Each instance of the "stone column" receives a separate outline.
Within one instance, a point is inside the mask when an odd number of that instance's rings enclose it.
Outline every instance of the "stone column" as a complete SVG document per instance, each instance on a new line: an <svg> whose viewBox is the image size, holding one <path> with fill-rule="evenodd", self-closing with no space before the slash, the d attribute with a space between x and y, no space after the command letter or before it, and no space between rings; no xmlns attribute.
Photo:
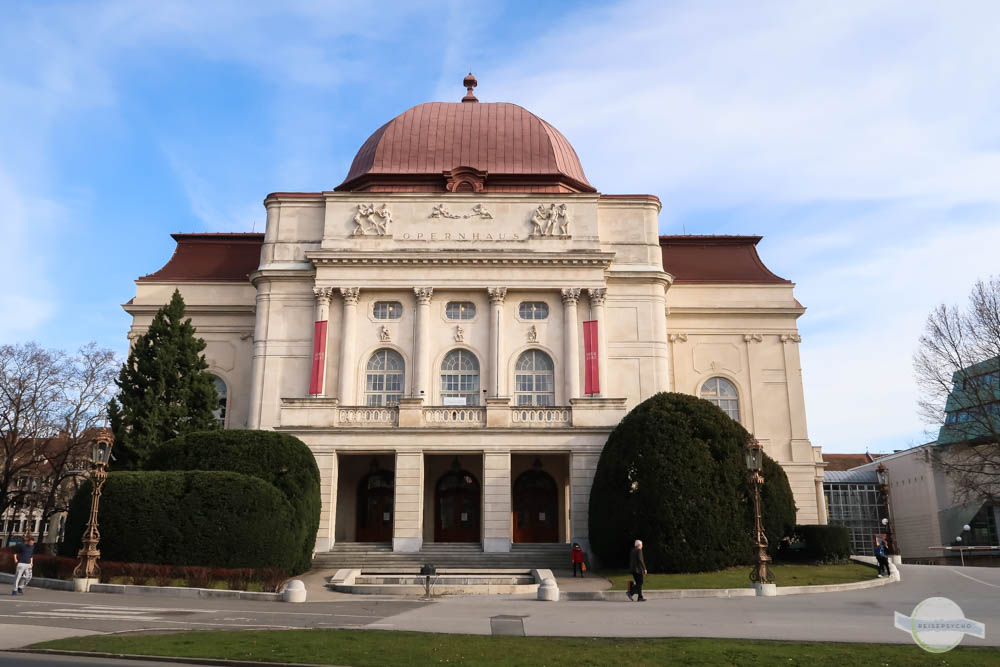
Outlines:
<svg viewBox="0 0 1000 667"><path fill-rule="evenodd" d="M600 454L599 452L575 452L570 455L570 503L571 541L580 543L584 551L590 551L589 532L589 513L590 493ZM622 539L636 539L626 536Z"/></svg>
<svg viewBox="0 0 1000 667"><path fill-rule="evenodd" d="M503 305L507 291L507 287L494 287L487 290L491 304L489 358L488 362L489 368L489 384L487 388L489 398L506 395L505 383L506 375L504 371L502 330Z"/></svg>
<svg viewBox="0 0 1000 667"><path fill-rule="evenodd" d="M414 382L413 389L415 398L423 398L426 405L431 402L430 365L430 305L433 293L433 287L414 287L416 298L416 328L414 340Z"/></svg>
<svg viewBox="0 0 1000 667"><path fill-rule="evenodd" d="M606 318L605 314L606 288L587 289L591 308L591 318L597 321L598 337L599 392L598 396L608 396L609 390L607 383L607 366L608 362L607 347Z"/></svg>
<svg viewBox="0 0 1000 667"><path fill-rule="evenodd" d="M577 305L581 289L577 288L565 288L560 291L564 306L563 315L564 359L565 398L566 402L580 396L579 365L579 341Z"/></svg>
<svg viewBox="0 0 1000 667"><path fill-rule="evenodd" d="M314 396L325 396L326 354L330 302L333 294L333 287L314 287L313 292L316 299L316 310L314 326L313 359L309 389L309 393Z"/></svg>
<svg viewBox="0 0 1000 667"><path fill-rule="evenodd" d="M396 452L393 539L393 551L404 552L418 552L422 546L423 486L423 453L419 451L415 452Z"/></svg>
<svg viewBox="0 0 1000 667"><path fill-rule="evenodd" d="M511 547L511 465L510 450L492 452L486 450L483 455L484 475L484 505L483 509L484 525L484 535L483 548L484 552L509 552Z"/></svg>
<svg viewBox="0 0 1000 667"><path fill-rule="evenodd" d="M356 379L354 375L355 363L355 347L357 310L360 288L356 287L341 287L340 291L343 301L343 308L339 367L339 385L338 396L340 405L356 405L355 393Z"/></svg>
<svg viewBox="0 0 1000 667"><path fill-rule="evenodd" d="M336 452L314 453L320 474L320 484L321 506L320 522L315 541L315 551L320 552L329 550L335 542L335 526L337 491L338 473L338 458Z"/></svg>

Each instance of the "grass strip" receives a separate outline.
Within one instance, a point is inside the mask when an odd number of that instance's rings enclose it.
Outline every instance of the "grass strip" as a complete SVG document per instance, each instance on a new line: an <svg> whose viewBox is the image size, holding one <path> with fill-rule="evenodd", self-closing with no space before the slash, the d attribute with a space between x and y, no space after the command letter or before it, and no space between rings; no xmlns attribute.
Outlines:
<svg viewBox="0 0 1000 667"><path fill-rule="evenodd" d="M946 654L929 654L915 645L894 645L788 642L703 638L633 639L520 637L440 634L363 630L275 630L261 631L191 632L163 635L86 636L36 644L32 648L198 658L206 658L380 667L437 665L444 664L509 666L518 665L582 666L624 664L638 665L747 666L767 665L848 667L945 665L952 666L997 666L1000 653L995 649L961 647Z"/></svg>
<svg viewBox="0 0 1000 667"><path fill-rule="evenodd" d="M853 563L840 565L815 565L781 564L768 567L774 574L778 586L793 586L838 584L869 580L877 577L877 570L867 565ZM644 590L673 589L745 588L750 586L749 576L750 566L741 566L713 572L666 574L647 574L644 584ZM612 590L626 590L627 582L631 580L631 574L620 571L603 571L598 574L612 581Z"/></svg>

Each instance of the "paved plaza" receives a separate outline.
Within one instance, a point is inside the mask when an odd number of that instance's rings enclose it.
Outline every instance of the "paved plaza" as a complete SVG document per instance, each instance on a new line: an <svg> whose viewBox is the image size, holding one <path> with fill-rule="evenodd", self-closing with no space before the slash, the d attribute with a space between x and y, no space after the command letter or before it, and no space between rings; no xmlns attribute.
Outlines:
<svg viewBox="0 0 1000 667"><path fill-rule="evenodd" d="M1000 646L1000 568L947 567L904 565L900 570L904 581L879 588L847 592L760 598L651 600L643 604L629 603L622 594L620 601L580 601L540 602L528 596L460 596L424 601L352 596L328 593L305 604L183 599L100 594L80 594L31 588L25 597L0 597L0 649L14 648L49 639L91 633L153 631L319 628L360 628L470 634L523 634L532 636L675 637L717 637L849 642L910 643L911 636L892 627L894 611L909 615L918 602L929 597L947 597L958 603L967 617L986 624L986 639L965 638L965 646Z"/></svg>

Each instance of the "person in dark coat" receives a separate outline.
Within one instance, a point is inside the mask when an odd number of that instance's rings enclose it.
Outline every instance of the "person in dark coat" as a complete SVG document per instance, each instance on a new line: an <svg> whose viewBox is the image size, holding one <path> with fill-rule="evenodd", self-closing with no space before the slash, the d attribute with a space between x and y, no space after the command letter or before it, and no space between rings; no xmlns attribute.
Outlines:
<svg viewBox="0 0 1000 667"><path fill-rule="evenodd" d="M578 572L580 573L580 577L583 577L583 566L585 558L585 555L581 547L578 543L574 543L571 552L571 560L573 567L573 576L576 577Z"/></svg>
<svg viewBox="0 0 1000 667"><path fill-rule="evenodd" d="M888 551L884 541L882 538L878 538L874 551L875 556L878 564L878 576L880 579L883 575L883 571L886 576L890 575L890 572L888 556Z"/></svg>
<svg viewBox="0 0 1000 667"><path fill-rule="evenodd" d="M627 594L630 600L633 600L633 595L637 596L637 601L645 601L642 591L644 577L647 572L643 556L642 549L643 545L641 540L636 540L630 555L630 571L632 575L634 584L630 588Z"/></svg>

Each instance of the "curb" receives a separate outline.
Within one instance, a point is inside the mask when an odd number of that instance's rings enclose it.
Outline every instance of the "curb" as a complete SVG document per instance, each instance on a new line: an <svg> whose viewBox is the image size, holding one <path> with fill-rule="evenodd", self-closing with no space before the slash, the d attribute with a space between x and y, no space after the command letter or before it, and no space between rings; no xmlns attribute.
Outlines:
<svg viewBox="0 0 1000 667"><path fill-rule="evenodd" d="M28 584L29 587L45 588L49 589L74 591L74 582L57 579L53 579L37 577L32 577ZM0 583L13 584L15 579L15 575L7 573L0 573Z"/></svg>
<svg viewBox="0 0 1000 667"><path fill-rule="evenodd" d="M280 602L284 600L283 593L270 593L230 590L181 587L166 587L112 584L92 584L89 592L111 594L140 595L145 596L213 599L232 599L260 601ZM33 577L27 586L31 587L70 591L75 590L73 581L37 577ZM15 576L8 573L0 573L0 583L13 584Z"/></svg>
<svg viewBox="0 0 1000 667"><path fill-rule="evenodd" d="M12 653L24 653L28 654L92 658L116 660L134 660L169 663L181 663L204 665L211 665L231 667L318 667L316 663L291 663L252 661L223 659L144 655L140 654L125 654L98 652L75 651L51 649L8 649Z"/></svg>
<svg viewBox="0 0 1000 667"><path fill-rule="evenodd" d="M777 587L776 596L843 592L876 588L901 581L899 571L894 564L890 563L890 576L863 581L834 584ZM643 596L649 599L720 598L757 597L757 592L751 587L745 588L715 589L675 589L643 590ZM624 591L595 591L591 592L563 592L565 599L571 601L628 601ZM874 566L874 557L869 563L866 557L851 556L851 560L865 565Z"/></svg>

